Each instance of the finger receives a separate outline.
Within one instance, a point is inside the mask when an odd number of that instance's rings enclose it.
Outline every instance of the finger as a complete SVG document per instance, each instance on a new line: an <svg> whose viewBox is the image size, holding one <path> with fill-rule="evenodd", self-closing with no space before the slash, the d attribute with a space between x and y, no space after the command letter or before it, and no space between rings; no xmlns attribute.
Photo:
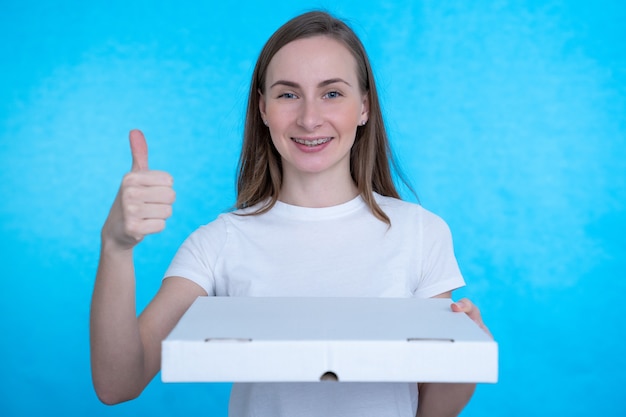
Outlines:
<svg viewBox="0 0 626 417"><path fill-rule="evenodd" d="M144 219L128 222L126 232L128 235L134 237L136 240L138 242L142 240L144 236L160 232L165 228L165 219Z"/></svg>
<svg viewBox="0 0 626 417"><path fill-rule="evenodd" d="M171 175L164 171L151 170L149 171L131 171L124 176L122 185L125 187L145 187L162 186L171 188L173 184L173 179Z"/></svg>
<svg viewBox="0 0 626 417"><path fill-rule="evenodd" d="M145 138L143 134L140 130L135 129L130 131L129 138L130 143L132 158L132 171L144 171L148 170L148 153L147 144Z"/></svg>
<svg viewBox="0 0 626 417"><path fill-rule="evenodd" d="M143 220L155 219L158 220L164 220L172 216L172 205L168 204L153 204L144 204L135 208L129 208L129 215L131 215L135 218Z"/></svg>
<svg viewBox="0 0 626 417"><path fill-rule="evenodd" d="M121 201L124 207L141 206L145 204L166 204L170 205L174 203L176 195L175 191L171 187L163 186L151 186L147 187L137 186L130 186L122 189L121 196Z"/></svg>
<svg viewBox="0 0 626 417"><path fill-rule="evenodd" d="M471 311L474 307L472 302L469 300L465 298L462 299L456 302L451 305L453 311L458 312L463 312L467 313Z"/></svg>
<svg viewBox="0 0 626 417"><path fill-rule="evenodd" d="M148 219L143 222L144 229L143 230L143 235L145 235L157 233L163 231L165 228L166 224L164 219Z"/></svg>
<svg viewBox="0 0 626 417"><path fill-rule="evenodd" d="M464 312L474 320L481 319L480 311L469 299L464 298L452 304L453 311L460 312Z"/></svg>
<svg viewBox="0 0 626 417"><path fill-rule="evenodd" d="M456 302L451 305L452 310L456 312L463 312L492 338L494 338L490 331L486 326L483 321L479 308L474 305L468 298L464 298Z"/></svg>
<svg viewBox="0 0 626 417"><path fill-rule="evenodd" d="M176 195L175 191L171 187L165 186L153 186L148 189L144 199L145 203L172 205L175 201Z"/></svg>

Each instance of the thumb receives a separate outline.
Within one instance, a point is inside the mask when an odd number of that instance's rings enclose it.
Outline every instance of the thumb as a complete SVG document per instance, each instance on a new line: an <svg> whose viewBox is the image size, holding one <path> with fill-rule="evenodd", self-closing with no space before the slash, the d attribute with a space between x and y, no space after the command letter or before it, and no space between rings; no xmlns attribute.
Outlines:
<svg viewBox="0 0 626 417"><path fill-rule="evenodd" d="M143 134L140 130L135 129L130 132L129 136L132 158L132 171L141 171L148 170L148 151L147 144L145 138Z"/></svg>

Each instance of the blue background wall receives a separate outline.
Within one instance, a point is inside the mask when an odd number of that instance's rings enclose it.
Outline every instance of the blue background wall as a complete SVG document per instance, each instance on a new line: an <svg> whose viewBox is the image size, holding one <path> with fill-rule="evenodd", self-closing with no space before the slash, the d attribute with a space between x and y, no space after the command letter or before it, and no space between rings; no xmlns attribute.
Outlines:
<svg viewBox="0 0 626 417"><path fill-rule="evenodd" d="M309 8L322 7L350 20L368 48L376 71L393 146L423 205L447 219L453 232L458 259L469 285L458 293L476 300L501 347L500 383L481 386L463 416L505 415L510 416L617 416L626 415L623 301L626 278L626 51L626 9L619 0L577 1L315 1L292 5L248 1L230 2L172 1L45 2L2 0L0 7L0 250L3 265L0 310L0 414L8 416L58 412L68 416L145 415L226 415L229 384L164 385L157 378L138 400L111 408L99 403L92 390L89 365L88 312L99 248L99 232L123 174L131 167L126 134L133 127L143 128L149 141L151 166L173 173L178 195L174 216L163 233L148 238L137 250L138 305L142 308L157 290L163 272L179 244L196 226L208 222L234 202L234 180L248 82L256 56L267 37L284 21Z"/></svg>

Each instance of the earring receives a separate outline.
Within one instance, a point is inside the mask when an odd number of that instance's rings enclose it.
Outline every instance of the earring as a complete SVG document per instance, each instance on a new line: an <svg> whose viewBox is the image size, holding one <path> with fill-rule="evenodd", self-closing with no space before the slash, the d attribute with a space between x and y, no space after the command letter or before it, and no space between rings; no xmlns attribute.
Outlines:
<svg viewBox="0 0 626 417"><path fill-rule="evenodd" d="M265 119L263 119L263 122L265 126L268 126L268 121Z"/></svg>
<svg viewBox="0 0 626 417"><path fill-rule="evenodd" d="M361 121L360 125L363 126L367 123L367 120L362 120L364 121Z"/></svg>

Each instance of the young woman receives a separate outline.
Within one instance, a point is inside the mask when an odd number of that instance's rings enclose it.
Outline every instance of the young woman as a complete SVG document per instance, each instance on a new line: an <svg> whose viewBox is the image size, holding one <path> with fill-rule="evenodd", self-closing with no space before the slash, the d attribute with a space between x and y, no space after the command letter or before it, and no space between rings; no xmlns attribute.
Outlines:
<svg viewBox="0 0 626 417"><path fill-rule="evenodd" d="M400 201L390 173L391 157L370 63L360 41L348 25L323 12L311 12L294 18L278 30L265 45L255 67L250 90L238 182L237 211L225 214L194 232L182 245L166 273L159 292L137 319L132 249L145 235L162 230L175 198L170 175L148 169L147 145L140 131L131 131L132 171L126 175L102 231L101 257L92 300L91 339L93 382L99 398L107 404L136 398L160 368L160 344L197 296L314 296L451 297L452 291L464 284L455 259L448 227L440 218L417 205ZM474 384L409 384L401 383L341 384L254 384L233 385L229 414L233 416L445 416L458 414L470 399ZM452 304L452 310L465 312L484 328L478 309L467 299Z"/></svg>

